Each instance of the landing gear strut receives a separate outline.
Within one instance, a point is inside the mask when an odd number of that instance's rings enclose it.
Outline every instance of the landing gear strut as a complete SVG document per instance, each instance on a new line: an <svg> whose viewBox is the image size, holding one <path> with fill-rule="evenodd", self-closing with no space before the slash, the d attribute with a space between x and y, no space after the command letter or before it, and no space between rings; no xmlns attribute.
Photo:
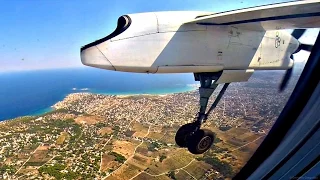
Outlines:
<svg viewBox="0 0 320 180"><path fill-rule="evenodd" d="M200 129L202 124L206 122L208 115L212 112L219 102L227 88L229 83L224 84L223 88L220 91L214 102L211 106L207 112L206 111L209 99L212 94L218 85L216 82L220 77L221 73L195 73L195 80L200 82L200 86L199 90L200 96L200 109L194 122L186 124L180 127L177 132L175 138L176 144L181 147L187 147L190 152L194 154L201 154L207 151L212 145L214 141L214 133L209 130L204 130Z"/></svg>

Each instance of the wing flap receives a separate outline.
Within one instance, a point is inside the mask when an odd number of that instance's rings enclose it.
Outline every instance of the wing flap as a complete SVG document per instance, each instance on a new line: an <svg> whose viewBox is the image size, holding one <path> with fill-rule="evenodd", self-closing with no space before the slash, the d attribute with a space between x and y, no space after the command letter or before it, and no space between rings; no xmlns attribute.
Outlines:
<svg viewBox="0 0 320 180"><path fill-rule="evenodd" d="M194 23L202 25L230 25L238 27L243 29L258 30L267 30L286 29L309 28L320 28L320 0L313 0L311 1L303 1L284 3L250 8L231 11L214 14L200 17L188 23Z"/></svg>

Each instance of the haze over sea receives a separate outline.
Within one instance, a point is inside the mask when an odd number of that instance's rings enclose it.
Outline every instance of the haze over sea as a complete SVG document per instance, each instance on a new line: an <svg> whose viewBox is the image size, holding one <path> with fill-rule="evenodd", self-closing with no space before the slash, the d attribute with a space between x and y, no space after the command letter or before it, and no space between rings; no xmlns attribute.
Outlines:
<svg viewBox="0 0 320 180"><path fill-rule="evenodd" d="M38 115L50 111L52 105L61 100L67 95L71 93L82 92L87 92L114 95L139 94L164 94L188 91L195 89L192 85L195 84L192 74L148 74L128 73L109 71L91 68L80 68L76 69L42 70L35 71L11 72L0 73L0 82L1 86L0 91L0 121L26 115Z"/></svg>

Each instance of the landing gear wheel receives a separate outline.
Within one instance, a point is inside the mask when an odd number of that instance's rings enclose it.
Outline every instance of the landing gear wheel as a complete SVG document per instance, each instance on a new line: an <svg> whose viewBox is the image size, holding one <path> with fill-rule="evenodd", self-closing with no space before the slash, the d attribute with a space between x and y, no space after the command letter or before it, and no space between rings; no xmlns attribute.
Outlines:
<svg viewBox="0 0 320 180"><path fill-rule="evenodd" d="M190 123L186 124L180 127L177 132L175 137L175 141L178 146L183 147L187 147L187 138L192 131L194 130L195 126L193 123Z"/></svg>
<svg viewBox="0 0 320 180"><path fill-rule="evenodd" d="M190 138L188 141L188 150L193 154L201 154L207 151L212 145L214 141L214 135L212 131L200 129L194 133Z"/></svg>

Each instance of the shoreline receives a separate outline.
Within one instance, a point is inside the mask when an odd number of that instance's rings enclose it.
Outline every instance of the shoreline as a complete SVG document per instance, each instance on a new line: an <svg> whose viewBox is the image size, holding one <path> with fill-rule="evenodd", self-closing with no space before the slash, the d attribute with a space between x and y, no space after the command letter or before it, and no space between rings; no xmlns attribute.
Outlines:
<svg viewBox="0 0 320 180"><path fill-rule="evenodd" d="M175 90L170 92L163 92L147 93L113 93L94 91L90 91L89 87L88 89L87 87L85 91L82 90L69 93L64 96L63 99L67 97L68 95L76 93L84 93L99 94L103 95L116 96L120 98L125 98L134 96L138 96L142 95L147 96L158 96L163 97L172 94L178 93L182 93L194 91L199 87L193 86L186 86L184 90L180 89L183 91L177 90L179 91ZM41 109L35 111L27 114L28 115L19 116L12 118L8 119L0 120L0 123L2 123L6 121L15 119L20 117L31 116L40 116L53 111L56 110L53 105L60 101L57 101L52 105L48 107Z"/></svg>

